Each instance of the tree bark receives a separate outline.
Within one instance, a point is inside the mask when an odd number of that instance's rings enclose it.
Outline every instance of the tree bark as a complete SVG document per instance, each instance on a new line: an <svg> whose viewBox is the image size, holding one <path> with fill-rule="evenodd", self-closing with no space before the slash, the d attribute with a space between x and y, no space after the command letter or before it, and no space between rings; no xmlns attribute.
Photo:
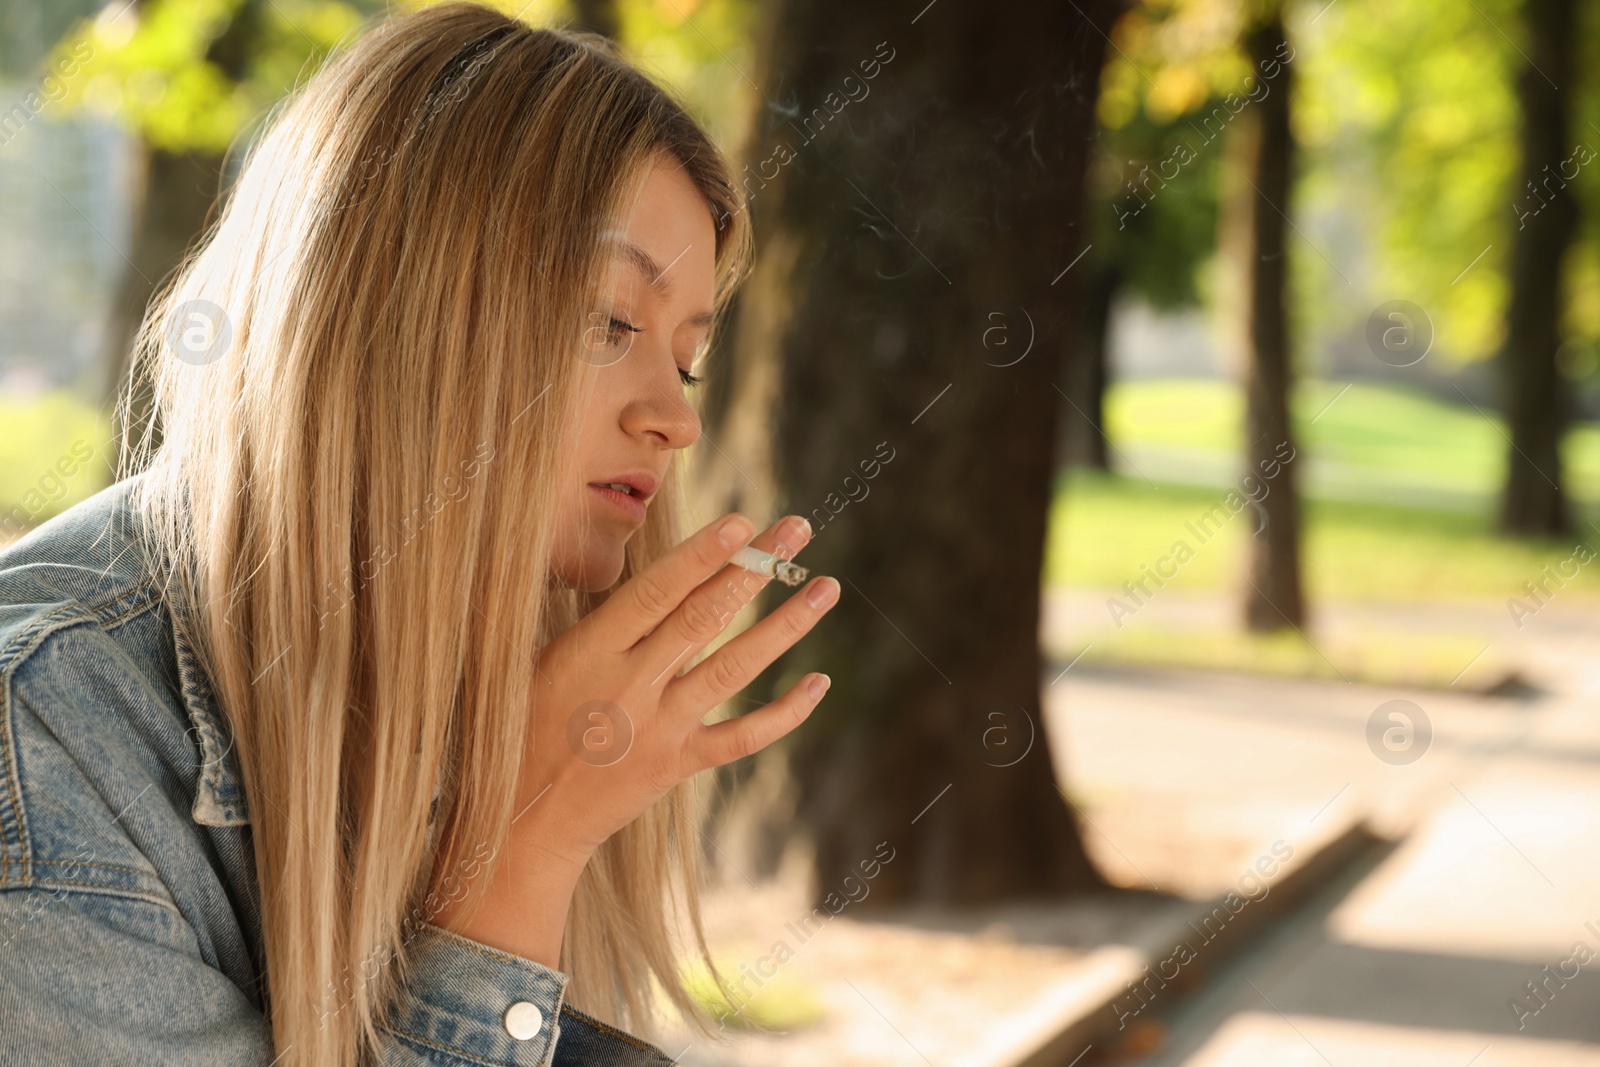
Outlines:
<svg viewBox="0 0 1600 1067"><path fill-rule="evenodd" d="M1298 467L1289 407L1292 372L1286 297L1286 212L1290 206L1293 142L1290 124L1293 64L1279 9L1244 34L1244 50L1258 78L1265 63L1282 65L1269 93L1237 114L1229 131L1232 158L1225 200L1223 243L1239 275L1245 364L1247 489L1248 504L1239 518L1251 525L1243 600L1245 625L1250 631L1264 632L1305 625L1305 607L1301 584ZM1263 487L1249 493L1250 483Z"/></svg>
<svg viewBox="0 0 1600 1067"><path fill-rule="evenodd" d="M1109 381L1109 326L1114 299L1121 285L1121 273L1115 265L1109 265L1090 271L1083 287L1081 342L1068 350L1063 373L1065 399L1062 458L1066 467L1109 471L1108 444L1104 422L1104 400Z"/></svg>
<svg viewBox="0 0 1600 1067"><path fill-rule="evenodd" d="M1562 259L1577 223L1577 208L1562 171L1572 166L1567 144L1568 108L1562 86L1571 91L1575 39L1574 0L1541 0L1524 5L1530 65L1519 76L1518 95L1522 112L1522 179L1513 208L1518 217L1511 258L1511 298L1506 321L1506 338L1500 357L1507 387L1507 415L1511 444L1500 516L1501 530L1519 536L1560 536L1571 532L1571 521L1564 493L1559 447L1570 414L1556 364L1562 308Z"/></svg>
<svg viewBox="0 0 1600 1067"><path fill-rule="evenodd" d="M768 780L775 759L785 783L766 788L767 863L792 831L814 842L817 899L846 892L877 859L868 908L900 901L971 903L1100 887L1059 788L1040 712L1043 668L1038 639L1043 555L1061 398L1054 381L1076 338L1081 271L1063 271L1086 246L1081 194L1105 39L1115 6L1102 0L1071 6L1036 0L995 12L972 5L936 3L909 18L903 9L833 0L785 0L768 8L758 51L766 106L758 116L741 180L746 183L761 251L728 339L708 366L731 379L709 397L707 476L730 500L764 514L805 513L817 532L800 561L842 580L841 604L749 691L770 700L809 668L832 675L830 694L788 745L762 757L755 779Z"/></svg>

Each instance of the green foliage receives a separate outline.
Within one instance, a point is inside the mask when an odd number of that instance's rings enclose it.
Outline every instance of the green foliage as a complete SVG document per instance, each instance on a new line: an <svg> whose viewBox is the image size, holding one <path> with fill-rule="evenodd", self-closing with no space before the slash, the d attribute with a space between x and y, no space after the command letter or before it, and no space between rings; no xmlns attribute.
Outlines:
<svg viewBox="0 0 1600 1067"><path fill-rule="evenodd" d="M93 49L62 103L62 114L83 108L116 119L157 146L172 151L223 152L369 18L391 7L418 8L429 4L412 0L393 5L367 0L148 0L141 5L109 6L96 18L79 20L58 44L52 58L79 55L84 44ZM751 89L745 78L752 61L747 25L753 8L740 0L619 0L623 43L630 57L674 87L725 145L735 139ZM571 14L559 0L496 0L490 5L534 25L565 22Z"/></svg>
<svg viewBox="0 0 1600 1067"><path fill-rule="evenodd" d="M1237 44L1243 25L1244 8L1235 0L1141 0L1117 23L1112 35L1113 48L1102 77L1099 113L1103 126L1119 130L1143 110L1157 124L1168 124L1198 109L1212 98L1240 89L1250 69Z"/></svg>
<svg viewBox="0 0 1600 1067"><path fill-rule="evenodd" d="M1087 183L1089 236L1094 248L1088 259L1101 267L1116 269L1123 283L1158 308L1190 307L1201 300L1197 274L1214 247L1217 222L1217 175L1220 152L1184 122L1158 124L1141 114L1116 130L1103 130Z"/></svg>
<svg viewBox="0 0 1600 1067"><path fill-rule="evenodd" d="M61 104L61 112L87 111L114 119L155 146L173 152L223 153L309 70L382 5L373 0L349 3L327 0L148 0L140 5L108 5L95 18L79 20L54 49L52 59L88 54Z"/></svg>
<svg viewBox="0 0 1600 1067"><path fill-rule="evenodd" d="M1429 0L1340 0L1305 38L1305 90L1297 103L1296 132L1315 168L1313 180L1341 189L1347 203L1359 205L1377 246L1365 285L1373 303L1402 297L1423 306L1436 326L1436 348L1445 355L1470 361L1494 355L1503 339L1503 321L1509 298L1508 268L1520 211L1533 201L1520 182L1519 106L1514 88L1530 50L1520 19L1522 0L1475 0L1471 5ZM1573 378L1593 374L1600 333L1600 280L1596 220L1590 211L1565 264L1569 345L1562 367ZM1544 161L1556 169L1580 143L1600 152L1600 111L1593 72L1600 68L1600 5L1580 5L1579 53L1572 84L1562 86L1573 115L1562 158ZM1600 203L1600 163L1580 167L1571 185L1580 205Z"/></svg>
<svg viewBox="0 0 1600 1067"><path fill-rule="evenodd" d="M1383 300L1408 299L1425 308L1436 330L1435 349L1443 357L1477 361L1497 351L1510 292L1506 275L1520 204L1532 194L1518 186L1520 116L1514 83L1526 64L1520 0L1346 0L1319 2L1288 6L1289 34L1296 50L1294 128L1301 149L1295 206L1279 205L1297 219L1291 280L1298 335L1309 338L1342 331ZM1249 70L1236 45L1247 5L1231 0L1143 0L1118 22L1102 80L1099 110L1111 163L1091 183L1091 205L1157 159L1170 158L1172 136L1226 93L1240 91ZM1163 190L1142 216L1153 236L1110 232L1094 214L1113 261L1128 263L1130 283L1159 307L1189 295L1173 278L1203 267L1215 218L1215 159L1205 152L1183 174L1181 196ZM1592 377L1600 365L1600 213L1588 212L1567 262L1566 348L1560 365L1570 378ZM1573 116L1568 154L1581 143L1600 151L1600 99L1592 72L1600 69L1600 4L1580 5L1579 55L1569 93ZM1599 163L1581 167L1572 185L1581 204L1600 203ZM1362 224L1358 233L1318 231L1318 219ZM1363 269L1340 273L1324 257L1338 241L1341 263L1360 262Z"/></svg>
<svg viewBox="0 0 1600 1067"><path fill-rule="evenodd" d="M618 0L621 42L628 58L669 87L726 151L735 152L745 132L747 110L753 100L758 99L751 34L755 5L747 0Z"/></svg>
<svg viewBox="0 0 1600 1067"><path fill-rule="evenodd" d="M1092 163L1087 188L1092 262L1118 272L1123 283L1159 309L1197 304L1203 296L1202 273L1214 250L1217 226L1217 189L1226 123L1203 127L1204 116L1232 113L1222 104L1229 95L1247 92L1254 72L1236 44L1248 12L1237 0L1141 0L1116 23L1097 101L1103 152Z"/></svg>
<svg viewBox="0 0 1600 1067"><path fill-rule="evenodd" d="M1514 79L1523 61L1511 39L1520 36L1517 0L1476 0L1475 5L1423 0L1348 0L1326 11L1304 45L1306 73L1295 119L1297 135L1324 181L1342 187L1371 223L1378 251L1366 286L1374 301L1407 298L1429 311L1440 350L1468 360L1490 355L1500 343L1508 289L1505 273L1515 227L1513 210L1519 153Z"/></svg>

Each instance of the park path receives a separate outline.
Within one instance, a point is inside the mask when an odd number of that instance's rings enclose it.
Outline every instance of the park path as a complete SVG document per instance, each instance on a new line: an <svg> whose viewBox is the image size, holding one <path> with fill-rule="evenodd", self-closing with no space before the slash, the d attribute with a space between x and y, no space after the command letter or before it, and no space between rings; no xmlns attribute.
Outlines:
<svg viewBox="0 0 1600 1067"><path fill-rule="evenodd" d="M1600 1066L1600 916L1600 622L1553 609L1534 635L1505 633L1492 604L1476 612L1414 613L1407 625L1474 625L1509 647L1539 691L1517 698L1199 674L1145 674L1076 668L1058 681L1051 713L1058 758L1088 821L1097 859L1131 883L1178 888L1186 879L1219 890L1274 839L1312 850L1334 825L1362 819L1391 841L1325 884L1307 903L1212 970L1198 993L1151 1004L1139 1035L1100 1061L1171 1067L1420 1065L1424 1067ZM1367 723L1377 709L1392 699L1410 699L1432 723L1432 740L1416 759L1379 754L1368 740ZM1204 617L1222 606L1173 599L1168 610ZM1350 621L1368 609L1334 609ZM1172 847L1192 831L1194 848Z"/></svg>

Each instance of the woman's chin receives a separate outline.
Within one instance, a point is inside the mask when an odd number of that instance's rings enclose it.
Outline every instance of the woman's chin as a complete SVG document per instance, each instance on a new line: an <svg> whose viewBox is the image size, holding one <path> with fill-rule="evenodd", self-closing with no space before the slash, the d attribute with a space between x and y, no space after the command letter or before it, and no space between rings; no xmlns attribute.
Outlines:
<svg viewBox="0 0 1600 1067"><path fill-rule="evenodd" d="M619 544L615 547L592 551L575 560L563 561L552 570L554 580L560 585L589 593L605 591L613 586L621 575L624 563L623 546Z"/></svg>

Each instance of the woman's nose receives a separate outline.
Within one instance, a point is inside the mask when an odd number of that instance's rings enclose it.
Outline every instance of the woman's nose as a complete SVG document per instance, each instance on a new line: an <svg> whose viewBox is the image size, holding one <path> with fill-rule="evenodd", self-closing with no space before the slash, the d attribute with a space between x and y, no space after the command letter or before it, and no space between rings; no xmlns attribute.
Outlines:
<svg viewBox="0 0 1600 1067"><path fill-rule="evenodd" d="M682 385L675 362L666 360L668 373L652 372L634 400L623 411L623 428L631 435L655 436L664 446L676 449L686 448L697 440L701 433L701 423L697 413L682 394Z"/></svg>

